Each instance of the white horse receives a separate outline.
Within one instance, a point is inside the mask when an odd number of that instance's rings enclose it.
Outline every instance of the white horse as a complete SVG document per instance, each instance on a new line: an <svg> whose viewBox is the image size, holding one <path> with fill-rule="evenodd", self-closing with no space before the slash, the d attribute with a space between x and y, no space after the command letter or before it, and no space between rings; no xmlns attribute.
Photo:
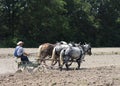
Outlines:
<svg viewBox="0 0 120 86"><path fill-rule="evenodd" d="M57 63L57 61L60 66L59 60L60 54L60 53L62 49L67 48L71 46L73 46L73 44L71 43L67 43L69 44L63 43L65 44L57 44L54 48L52 52L52 58L51 56L52 62L51 63L51 67Z"/></svg>
<svg viewBox="0 0 120 86"><path fill-rule="evenodd" d="M60 55L60 69L61 71L64 64L65 64L68 71L70 65L71 65L74 60L77 62L78 66L76 69L79 69L80 67L80 65L85 56L85 54L91 55L92 53L91 52L91 48L90 44L84 44L86 45L82 45L77 47L71 47L63 48L65 49L61 50ZM68 62L71 62L71 64L68 64Z"/></svg>

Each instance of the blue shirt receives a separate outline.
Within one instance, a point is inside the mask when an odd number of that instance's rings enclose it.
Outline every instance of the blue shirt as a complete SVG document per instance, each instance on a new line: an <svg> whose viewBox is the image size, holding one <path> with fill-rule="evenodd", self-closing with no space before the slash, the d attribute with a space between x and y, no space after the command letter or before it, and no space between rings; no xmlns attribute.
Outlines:
<svg viewBox="0 0 120 86"><path fill-rule="evenodd" d="M18 57L16 56L21 56L22 55L24 51L23 47L19 46L18 45L15 49L14 54L14 56Z"/></svg>

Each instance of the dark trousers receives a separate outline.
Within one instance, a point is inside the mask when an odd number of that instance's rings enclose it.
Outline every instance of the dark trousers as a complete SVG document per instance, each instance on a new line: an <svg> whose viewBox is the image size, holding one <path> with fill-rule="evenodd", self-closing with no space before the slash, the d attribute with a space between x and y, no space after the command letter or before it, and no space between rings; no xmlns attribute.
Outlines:
<svg viewBox="0 0 120 86"><path fill-rule="evenodd" d="M29 61L29 60L27 56L21 55L20 58L21 56L21 61Z"/></svg>

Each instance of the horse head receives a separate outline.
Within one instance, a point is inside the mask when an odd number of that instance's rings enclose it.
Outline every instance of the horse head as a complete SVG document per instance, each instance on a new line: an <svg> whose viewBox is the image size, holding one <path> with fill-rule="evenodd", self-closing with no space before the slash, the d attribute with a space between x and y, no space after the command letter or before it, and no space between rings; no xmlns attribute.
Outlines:
<svg viewBox="0 0 120 86"><path fill-rule="evenodd" d="M91 49L91 45L86 43L87 44L82 45L83 49L84 50L86 54L91 55L92 55Z"/></svg>

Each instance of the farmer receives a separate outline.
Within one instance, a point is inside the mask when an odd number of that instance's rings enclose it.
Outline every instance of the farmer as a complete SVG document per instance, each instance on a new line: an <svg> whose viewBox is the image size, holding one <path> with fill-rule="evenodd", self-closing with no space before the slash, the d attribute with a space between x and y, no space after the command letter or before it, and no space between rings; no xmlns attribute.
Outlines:
<svg viewBox="0 0 120 86"><path fill-rule="evenodd" d="M18 58L21 58L21 61L24 62L29 62L29 60L27 56L30 55L28 53L24 52L24 49L23 48L24 42L20 41L17 43L17 45L14 52L14 56Z"/></svg>

